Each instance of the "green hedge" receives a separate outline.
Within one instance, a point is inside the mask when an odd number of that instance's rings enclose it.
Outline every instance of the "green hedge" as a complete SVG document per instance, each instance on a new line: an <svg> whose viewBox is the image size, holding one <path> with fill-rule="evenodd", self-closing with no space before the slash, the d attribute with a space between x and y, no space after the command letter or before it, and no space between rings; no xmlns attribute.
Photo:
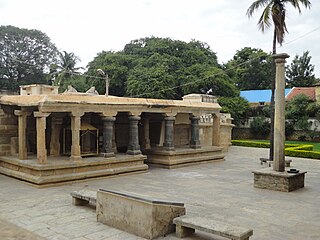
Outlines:
<svg viewBox="0 0 320 240"><path fill-rule="evenodd" d="M313 151L313 145L306 145L308 144L303 145L297 144L285 144L285 155L287 156L296 157L307 158L320 159L320 152ZM271 143L267 142L260 142L241 140L232 140L232 145L239 146L253 147L262 148L269 148Z"/></svg>

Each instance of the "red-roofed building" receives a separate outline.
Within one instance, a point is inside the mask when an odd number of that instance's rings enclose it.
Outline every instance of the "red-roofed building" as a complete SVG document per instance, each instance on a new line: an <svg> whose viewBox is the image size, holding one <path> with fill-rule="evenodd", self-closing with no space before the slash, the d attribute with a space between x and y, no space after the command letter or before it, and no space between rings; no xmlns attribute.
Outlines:
<svg viewBox="0 0 320 240"><path fill-rule="evenodd" d="M293 87L289 93L288 93L286 97L286 101L290 101L295 97L301 94L303 94L307 96L310 100L314 101L318 100L316 98L316 87Z"/></svg>

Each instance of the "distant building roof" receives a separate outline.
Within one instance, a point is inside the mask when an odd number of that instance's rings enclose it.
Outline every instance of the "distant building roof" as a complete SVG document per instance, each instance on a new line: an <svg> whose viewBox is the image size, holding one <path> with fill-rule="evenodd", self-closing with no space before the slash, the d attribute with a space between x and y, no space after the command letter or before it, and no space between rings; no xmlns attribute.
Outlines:
<svg viewBox="0 0 320 240"><path fill-rule="evenodd" d="M291 100L298 95L303 94L310 98L310 100L315 101L316 101L316 98L315 87L293 87L291 91L290 91L288 95L286 95L286 101L290 101Z"/></svg>
<svg viewBox="0 0 320 240"><path fill-rule="evenodd" d="M246 99L251 103L266 102L270 102L271 100L271 90L243 90L245 91L240 91L240 96ZM289 88L290 89L285 89L285 97L289 93L291 89Z"/></svg>

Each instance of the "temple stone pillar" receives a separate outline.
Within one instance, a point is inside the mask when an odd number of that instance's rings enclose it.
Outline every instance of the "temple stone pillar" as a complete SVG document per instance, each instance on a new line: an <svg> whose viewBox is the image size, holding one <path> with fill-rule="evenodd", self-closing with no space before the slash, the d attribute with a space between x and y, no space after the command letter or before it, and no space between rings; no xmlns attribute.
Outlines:
<svg viewBox="0 0 320 240"><path fill-rule="evenodd" d="M60 154L60 134L62 126L63 120L63 118L62 117L52 116L51 132L50 151L50 156L59 156Z"/></svg>
<svg viewBox="0 0 320 240"><path fill-rule="evenodd" d="M20 110L15 110L14 113L18 118L18 156L20 160L21 160L27 159L27 153L26 136L27 120L27 116L28 116L32 113Z"/></svg>
<svg viewBox="0 0 320 240"><path fill-rule="evenodd" d="M150 129L149 120L148 116L145 116L142 121L143 121L143 131L144 131L142 143L144 151L145 150L151 149L150 140L149 131Z"/></svg>
<svg viewBox="0 0 320 240"><path fill-rule="evenodd" d="M71 153L70 160L75 161L80 160L82 159L81 155L80 138L81 120L81 115L82 117L84 113L80 112L73 112L70 114L71 120L71 130L72 138Z"/></svg>
<svg viewBox="0 0 320 240"><path fill-rule="evenodd" d="M285 168L285 156L284 152L285 138L285 63L287 62L284 60L290 56L287 54L277 54L273 55L276 65L276 76L275 99L275 108L274 131L274 157L273 170L280 172L284 172Z"/></svg>
<svg viewBox="0 0 320 240"><path fill-rule="evenodd" d="M215 146L220 146L220 114L214 114L213 117L213 123L212 128L213 126L212 139L212 145Z"/></svg>
<svg viewBox="0 0 320 240"><path fill-rule="evenodd" d="M46 129L46 119L50 114L51 113L34 112L34 116L36 119L36 124L37 144L37 162L41 164L46 163L47 159L46 139L45 135Z"/></svg>
<svg viewBox="0 0 320 240"><path fill-rule="evenodd" d="M199 131L199 123L200 117L196 116L192 116L190 117L191 125L191 135L190 144L190 148L195 148L193 149L201 148L200 142Z"/></svg>
<svg viewBox="0 0 320 240"><path fill-rule="evenodd" d="M141 153L139 142L139 136L138 123L141 118L140 116L134 115L128 117L129 121L129 142L128 147L127 154L132 155L142 154Z"/></svg>
<svg viewBox="0 0 320 240"><path fill-rule="evenodd" d="M164 118L165 124L165 137L163 146L166 151L173 151L175 150L174 145L174 125L176 117L172 116L167 116Z"/></svg>
<svg viewBox="0 0 320 240"><path fill-rule="evenodd" d="M105 158L112 157L116 156L115 155L113 147L113 143L114 127L114 123L116 119L115 117L109 116L104 116L102 117L103 123L103 139L102 152L102 156Z"/></svg>

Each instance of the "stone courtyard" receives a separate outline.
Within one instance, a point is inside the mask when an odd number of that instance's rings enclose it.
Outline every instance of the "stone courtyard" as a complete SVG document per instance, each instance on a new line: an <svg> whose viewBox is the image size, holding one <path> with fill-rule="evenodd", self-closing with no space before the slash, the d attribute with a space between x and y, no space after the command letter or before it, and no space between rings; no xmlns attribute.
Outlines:
<svg viewBox="0 0 320 240"><path fill-rule="evenodd" d="M143 239L107 226L97 222L95 210L86 206L72 206L70 192L84 188L95 190L102 188L118 191L124 191L141 194L160 199L184 202L188 214L204 216L253 229L253 235L250 239L264 240L305 239L320 239L320 164L319 160L292 158L291 167L307 171L305 183L305 187L296 191L287 193L253 188L253 175L251 171L265 167L260 164L259 157L268 157L268 150L232 146L226 156L226 161L202 164L175 169L152 168L145 173L68 183L63 185L44 188L37 188L24 182L0 175L0 239L37 239L66 240ZM222 239L196 231L196 235L184 239ZM160 239L177 239L173 233Z"/></svg>

